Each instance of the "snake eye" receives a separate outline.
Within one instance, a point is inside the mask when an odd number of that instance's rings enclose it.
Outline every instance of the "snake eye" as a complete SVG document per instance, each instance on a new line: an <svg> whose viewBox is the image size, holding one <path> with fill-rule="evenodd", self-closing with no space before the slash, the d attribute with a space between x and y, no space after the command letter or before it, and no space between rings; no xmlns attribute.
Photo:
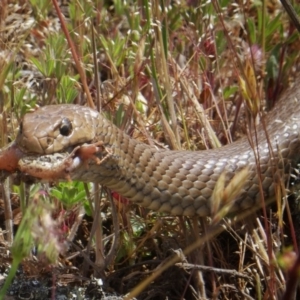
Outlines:
<svg viewBox="0 0 300 300"><path fill-rule="evenodd" d="M67 118L63 118L62 123L61 121L61 125L59 129L61 135L66 136L70 135L72 131L72 125L71 121Z"/></svg>

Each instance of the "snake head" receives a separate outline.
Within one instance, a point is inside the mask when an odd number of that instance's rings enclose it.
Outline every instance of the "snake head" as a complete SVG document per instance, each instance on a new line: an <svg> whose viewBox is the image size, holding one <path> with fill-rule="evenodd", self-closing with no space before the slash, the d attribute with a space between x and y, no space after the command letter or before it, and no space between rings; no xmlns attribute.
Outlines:
<svg viewBox="0 0 300 300"><path fill-rule="evenodd" d="M98 113L90 108L74 105L54 105L40 108L33 112L25 115L20 126L19 132L17 137L16 142L22 151L32 154L49 154L61 152L71 152L77 145L92 142L96 134L95 120L97 119ZM78 108L80 108L80 113L77 113Z"/></svg>

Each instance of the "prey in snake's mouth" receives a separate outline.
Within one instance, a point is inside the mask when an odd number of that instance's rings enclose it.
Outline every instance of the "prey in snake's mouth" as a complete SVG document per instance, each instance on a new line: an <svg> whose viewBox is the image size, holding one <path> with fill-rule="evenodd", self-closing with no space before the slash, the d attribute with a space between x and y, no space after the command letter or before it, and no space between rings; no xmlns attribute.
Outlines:
<svg viewBox="0 0 300 300"><path fill-rule="evenodd" d="M56 153L43 155L39 156L34 155L22 157L18 162L18 167L21 172L32 177L37 178L48 181L71 180L71 173L81 166L88 168L88 164L90 160L94 160L96 164L101 164L103 160L109 157L109 153L103 146L102 148L102 143L98 142L97 143L87 144L77 146L72 149L69 147L67 152ZM98 153L102 153L106 151L104 158L100 159L95 155Z"/></svg>

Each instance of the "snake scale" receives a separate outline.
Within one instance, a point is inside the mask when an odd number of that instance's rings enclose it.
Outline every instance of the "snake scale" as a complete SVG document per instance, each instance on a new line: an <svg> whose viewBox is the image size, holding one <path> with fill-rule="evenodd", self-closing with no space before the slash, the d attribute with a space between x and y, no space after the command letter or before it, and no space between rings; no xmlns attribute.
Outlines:
<svg viewBox="0 0 300 300"><path fill-rule="evenodd" d="M284 93L274 109L265 116L266 132L261 124L257 128L257 146L251 147L247 136L233 143L218 149L199 151L182 151L160 150L131 138L94 110L89 108L75 105L60 105L46 106L24 116L16 142L18 148L27 154L19 162L21 171L31 174L31 169L35 170L34 176L43 178L43 169L38 167L59 152L64 157L76 147L80 149L84 145L100 144L104 149L97 152L98 161L93 158L77 162L76 166L70 168L69 175L72 179L87 182L98 182L132 201L149 209L174 215L203 216L212 215L213 191L220 174L225 173L225 187L230 181L234 175L248 166L248 175L230 210L234 211L249 208L259 204L261 200L259 181L261 179L264 196L268 197L274 195L274 189L276 178L283 178L286 182L292 169L296 167L299 160L300 135L300 92L298 79L293 87ZM261 174L259 179L256 165L255 152L259 159L260 169ZM68 164L75 162L77 152L75 151ZM36 169L40 170L40 174L36 175Z"/></svg>

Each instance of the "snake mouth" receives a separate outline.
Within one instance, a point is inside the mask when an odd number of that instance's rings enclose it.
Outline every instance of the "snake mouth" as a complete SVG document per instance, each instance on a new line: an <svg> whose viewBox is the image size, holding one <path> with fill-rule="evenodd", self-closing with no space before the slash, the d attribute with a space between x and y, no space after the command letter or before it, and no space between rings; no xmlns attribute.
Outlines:
<svg viewBox="0 0 300 300"><path fill-rule="evenodd" d="M87 168L89 163L101 164L105 159L111 155L110 151L104 147L102 142L97 142L95 143L85 144L67 148L68 151L52 153L53 154L37 155L23 155L19 158L17 166L21 172L30 176L36 178L48 181L71 180L72 172L84 164Z"/></svg>
<svg viewBox="0 0 300 300"><path fill-rule="evenodd" d="M84 164L88 165L92 160L98 164L102 162L101 158L106 157L110 154L101 142L79 145L67 148L62 152L57 152L48 154L28 153L16 142L14 142L0 152L0 170L5 171L8 175L19 171L23 174L30 177L47 181L70 180L73 171Z"/></svg>
<svg viewBox="0 0 300 300"><path fill-rule="evenodd" d="M15 141L0 151L0 170L5 176L5 177L17 172L36 179L51 181L70 179L70 173L82 164L81 152L79 150L81 146L70 147L63 152L42 155L38 154L27 154Z"/></svg>
<svg viewBox="0 0 300 300"><path fill-rule="evenodd" d="M25 155L20 158L18 162L18 167L20 171L33 177L48 181L67 180L71 180L73 172L83 165L87 167L92 164L100 165L107 159L112 156L111 151L104 146L102 142L99 141L94 143L80 145L68 148L69 152L60 152L49 154L28 156Z"/></svg>
<svg viewBox="0 0 300 300"><path fill-rule="evenodd" d="M18 162L18 169L24 174L31 177L46 181L71 180L70 174L77 168L82 164L82 160L77 153L79 147L75 147L74 149L67 152L55 153L51 154L39 155L29 155L21 157Z"/></svg>

